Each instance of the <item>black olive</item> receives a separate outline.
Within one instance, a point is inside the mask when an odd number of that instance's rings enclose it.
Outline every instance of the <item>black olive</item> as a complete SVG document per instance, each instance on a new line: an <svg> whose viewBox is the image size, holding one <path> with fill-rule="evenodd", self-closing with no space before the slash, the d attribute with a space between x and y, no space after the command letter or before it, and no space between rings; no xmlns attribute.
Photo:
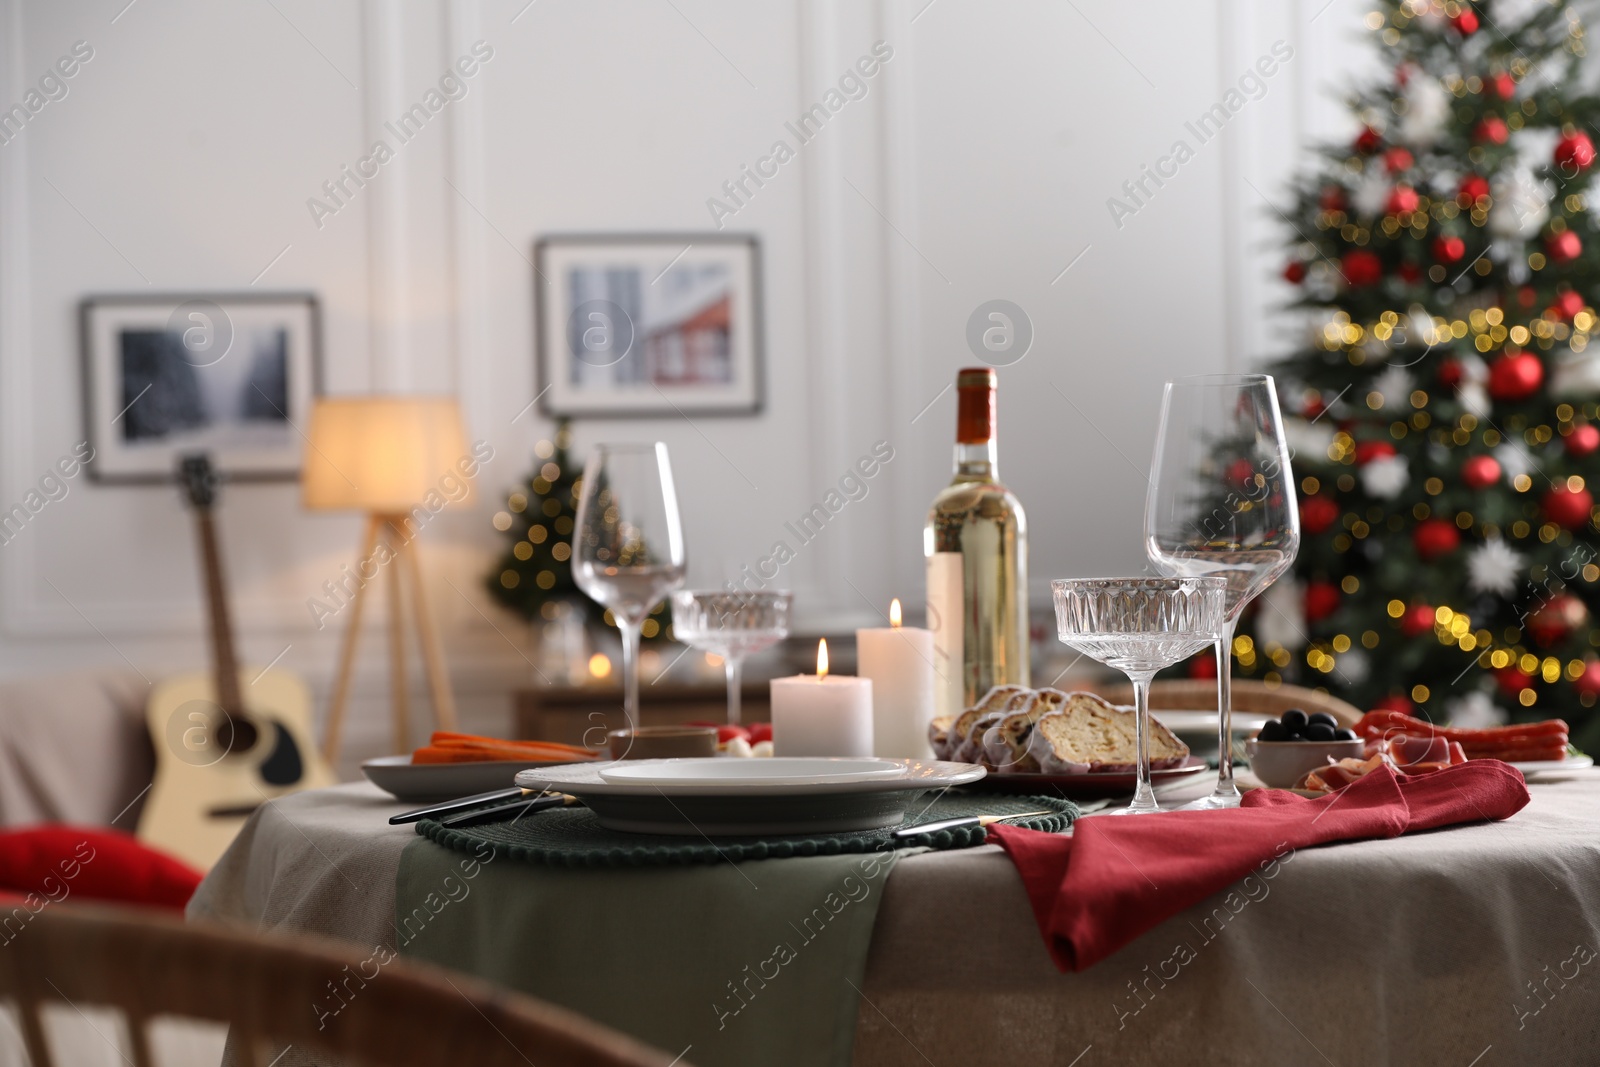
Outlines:
<svg viewBox="0 0 1600 1067"><path fill-rule="evenodd" d="M1276 720L1268 720L1261 728L1258 734L1258 741L1277 742L1291 740L1290 736L1283 724Z"/></svg>
<svg viewBox="0 0 1600 1067"><path fill-rule="evenodd" d="M1313 723L1306 728L1303 735L1305 740L1313 742L1331 742L1335 740L1335 729L1323 723Z"/></svg>
<svg viewBox="0 0 1600 1067"><path fill-rule="evenodd" d="M1325 712L1318 712L1310 715L1308 719L1308 724L1315 724L1319 723L1324 724L1336 730L1339 728L1339 723L1333 716Z"/></svg>
<svg viewBox="0 0 1600 1067"><path fill-rule="evenodd" d="M1302 709L1295 708L1285 711L1281 717L1281 723L1291 735L1298 735L1305 729L1308 723L1307 713Z"/></svg>
<svg viewBox="0 0 1600 1067"><path fill-rule="evenodd" d="M1359 739L1353 730L1347 728L1343 728L1336 731L1335 739L1339 741L1355 741Z"/></svg>

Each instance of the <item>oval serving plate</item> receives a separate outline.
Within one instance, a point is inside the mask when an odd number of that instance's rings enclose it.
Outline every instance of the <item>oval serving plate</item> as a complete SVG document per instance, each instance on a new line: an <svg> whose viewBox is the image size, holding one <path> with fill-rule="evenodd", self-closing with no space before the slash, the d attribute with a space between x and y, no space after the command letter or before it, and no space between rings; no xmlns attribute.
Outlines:
<svg viewBox="0 0 1600 1067"><path fill-rule="evenodd" d="M859 831L899 825L925 792L978 781L987 773L981 766L926 760L890 760L891 768L829 774L822 769L837 761L822 758L800 761L816 768L800 775L792 765L776 778L753 777L745 767L708 778L703 768L687 768L688 778L675 780L658 765L705 763L701 760L636 761L642 779L612 780L620 765L577 764L527 769L516 775L516 785L568 793L582 799L604 826L621 831L707 837ZM845 763L880 762L851 760ZM736 764L748 761L717 761Z"/></svg>
<svg viewBox="0 0 1600 1067"><path fill-rule="evenodd" d="M1073 799L1099 799L1133 794L1136 784L1136 773L1132 771L1100 771L1075 774L1050 774L1026 772L992 774L983 780L982 788L1000 792L1027 794L1039 793L1047 795L1054 793ZM1208 769L1209 763L1191 755L1178 767L1151 770L1152 784L1158 787L1187 779Z"/></svg>

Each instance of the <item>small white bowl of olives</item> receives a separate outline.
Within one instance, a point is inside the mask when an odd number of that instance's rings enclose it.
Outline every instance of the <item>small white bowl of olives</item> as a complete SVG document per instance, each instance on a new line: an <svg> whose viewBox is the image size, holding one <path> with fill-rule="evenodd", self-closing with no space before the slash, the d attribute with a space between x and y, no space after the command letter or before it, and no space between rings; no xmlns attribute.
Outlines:
<svg viewBox="0 0 1600 1067"><path fill-rule="evenodd" d="M1350 730L1340 726L1336 719L1323 711L1308 715L1303 709L1289 709L1279 719L1266 721L1255 737L1246 741L1246 752L1252 773L1266 786L1274 788L1291 788L1309 772L1345 758L1363 758L1365 744Z"/></svg>

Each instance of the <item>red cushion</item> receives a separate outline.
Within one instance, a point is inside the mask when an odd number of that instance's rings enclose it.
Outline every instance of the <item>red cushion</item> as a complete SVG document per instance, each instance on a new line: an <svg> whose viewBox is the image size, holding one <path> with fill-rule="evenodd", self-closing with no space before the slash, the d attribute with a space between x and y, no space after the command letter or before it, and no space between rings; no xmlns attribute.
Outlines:
<svg viewBox="0 0 1600 1067"><path fill-rule="evenodd" d="M127 834L108 829L50 825L0 832L0 893L18 900L34 894L36 908L44 901L59 903L71 898L109 902L152 905L181 911L202 879L202 874L176 859L149 847Z"/></svg>

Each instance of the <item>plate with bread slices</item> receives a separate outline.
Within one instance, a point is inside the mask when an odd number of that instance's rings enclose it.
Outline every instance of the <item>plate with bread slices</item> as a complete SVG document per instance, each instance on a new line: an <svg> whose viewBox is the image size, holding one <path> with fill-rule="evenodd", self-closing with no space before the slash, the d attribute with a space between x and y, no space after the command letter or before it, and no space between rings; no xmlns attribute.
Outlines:
<svg viewBox="0 0 1600 1067"><path fill-rule="evenodd" d="M1133 709L1112 705L1097 694L1006 685L994 687L961 715L934 719L929 726L929 740L937 759L983 765L992 772L979 783L985 788L1020 793L1051 789L1070 797L1091 798L1131 793L1135 787L1137 750ZM1209 765L1194 756L1180 738L1151 715L1149 745L1152 779L1157 785L1203 772Z"/></svg>

